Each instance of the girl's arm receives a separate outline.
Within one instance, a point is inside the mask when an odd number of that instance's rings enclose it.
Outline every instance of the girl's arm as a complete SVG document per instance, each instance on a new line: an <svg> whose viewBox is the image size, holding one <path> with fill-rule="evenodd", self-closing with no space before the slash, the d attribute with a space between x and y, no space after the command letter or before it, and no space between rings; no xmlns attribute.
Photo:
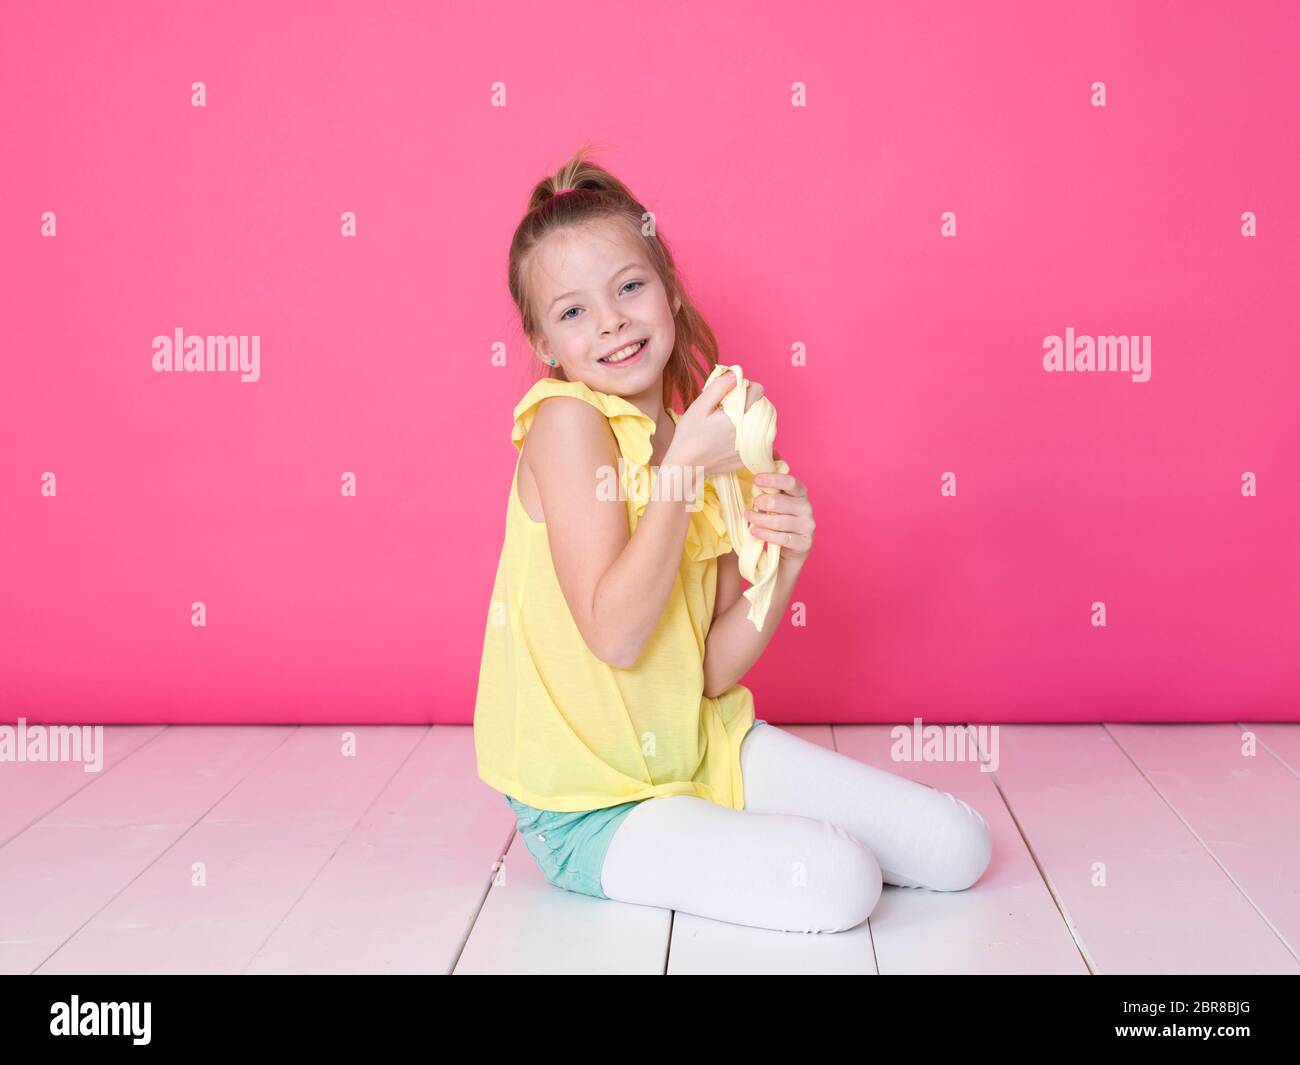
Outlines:
<svg viewBox="0 0 1300 1065"><path fill-rule="evenodd" d="M548 398L541 403L527 437L526 450L541 502L554 569L572 617L589 648L602 660L618 668L632 668L658 624L676 580L690 518L685 499L651 499L629 538L625 500L600 498L597 490L603 467L617 472L618 449L605 416L585 401L564 396ZM660 469L676 465L671 444Z"/></svg>
<svg viewBox="0 0 1300 1065"><path fill-rule="evenodd" d="M761 632L747 617L751 603L741 594L738 561L734 551L719 557L714 620L707 635L704 664L704 695L715 698L739 681L758 659L770 641L785 612L794 587L812 548L815 523L807 486L790 474L774 472L756 474L755 483L774 490L754 495L752 506L745 516L754 536L782 544L774 591Z"/></svg>
<svg viewBox="0 0 1300 1065"><path fill-rule="evenodd" d="M736 598L716 616L707 636L704 663L704 695L711 698L717 697L738 682L761 656L781 622L803 566L803 560L781 560L772 597L762 630L757 630L747 616L751 603L740 593L740 580L735 552L719 557L718 595L720 604L724 586L723 565L735 570L735 584L728 586L736 588Z"/></svg>

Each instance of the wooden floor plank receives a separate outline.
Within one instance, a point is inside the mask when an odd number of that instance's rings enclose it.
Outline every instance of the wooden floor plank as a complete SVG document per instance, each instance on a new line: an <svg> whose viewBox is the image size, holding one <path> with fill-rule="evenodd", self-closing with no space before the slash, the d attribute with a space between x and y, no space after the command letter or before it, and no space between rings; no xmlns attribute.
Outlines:
<svg viewBox="0 0 1300 1065"><path fill-rule="evenodd" d="M165 725L101 725L102 749L99 769L88 771L87 761L0 761L0 847L78 792L100 779L165 730Z"/></svg>
<svg viewBox="0 0 1300 1065"><path fill-rule="evenodd" d="M1135 764L1286 945L1299 964L1300 949L1300 778L1265 750L1250 751L1238 725L1220 724L1114 724L1106 727Z"/></svg>
<svg viewBox="0 0 1300 1065"><path fill-rule="evenodd" d="M343 726L105 726L105 769L89 775L78 762L0 763L0 896L0 972L755 973L1087 972L1181 973L1300 972L1300 832L1300 724L1246 725L1002 725L998 730L997 773L981 773L975 762L893 762L889 726L776 726L860 760L953 793L981 812L995 834L994 862L975 887L953 893L887 886L869 922L847 932L813 935L774 932L565 892L547 883L517 835L505 801L477 778L471 726L368 726L355 728L358 758L342 756ZM1259 738L1255 757L1242 755L1243 727ZM193 887L193 862L206 863L207 887ZM1104 863L1107 886L1093 886L1097 863Z"/></svg>
<svg viewBox="0 0 1300 1065"><path fill-rule="evenodd" d="M454 970L457 975L489 974L578 975L663 974L668 944L671 911L601 899L562 889L548 883L516 832Z"/></svg>
<svg viewBox="0 0 1300 1065"><path fill-rule="evenodd" d="M134 847L148 856L146 867L38 969L43 973L238 973L248 964L393 776L425 730L419 727L355 726L294 726L282 743L283 728L188 728L172 730L183 738L165 770L133 777L137 799L119 813L118 848ZM275 746L231 786L227 766L241 746L234 735L248 730ZM184 790L219 792L180 832L175 817L168 814L176 783ZM206 886L194 885L194 863L206 868ZM346 754L344 733L355 735L355 756ZM102 812L92 818L102 824Z"/></svg>
<svg viewBox="0 0 1300 1065"><path fill-rule="evenodd" d="M1100 724L1001 725L998 784L1093 971L1100 974L1297 973L1300 969L1291 953Z"/></svg>
<svg viewBox="0 0 1300 1065"><path fill-rule="evenodd" d="M514 820L506 803L477 777L472 729L464 726L437 726L427 729L411 755L249 965L247 973L450 973L482 905L496 864L514 830Z"/></svg>
<svg viewBox="0 0 1300 1065"><path fill-rule="evenodd" d="M1242 728L1251 730L1266 749L1293 773L1300 777L1300 723L1269 722L1238 725Z"/></svg>
<svg viewBox="0 0 1300 1065"><path fill-rule="evenodd" d="M834 933L810 933L788 932L748 927L699 917L676 910L673 916L672 944L668 969L668 975L876 975L870 920L853 928Z"/></svg>
<svg viewBox="0 0 1300 1065"><path fill-rule="evenodd" d="M80 790L0 848L0 973L28 973L38 970L69 938L183 836L202 815L292 733L289 727L194 727L171 728ZM122 971L130 956L103 959L108 971Z"/></svg>

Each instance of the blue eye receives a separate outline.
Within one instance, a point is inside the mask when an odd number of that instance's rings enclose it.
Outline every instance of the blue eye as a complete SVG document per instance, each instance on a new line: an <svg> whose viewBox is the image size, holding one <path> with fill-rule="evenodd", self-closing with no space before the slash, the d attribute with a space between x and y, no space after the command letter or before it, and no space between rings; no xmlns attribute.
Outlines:
<svg viewBox="0 0 1300 1065"><path fill-rule="evenodd" d="M644 287L645 282L633 280L624 284L620 290L620 294L624 290L630 285L635 285ZM569 317L569 312L578 309L575 307L571 307L561 315L560 321L565 321L574 320Z"/></svg>

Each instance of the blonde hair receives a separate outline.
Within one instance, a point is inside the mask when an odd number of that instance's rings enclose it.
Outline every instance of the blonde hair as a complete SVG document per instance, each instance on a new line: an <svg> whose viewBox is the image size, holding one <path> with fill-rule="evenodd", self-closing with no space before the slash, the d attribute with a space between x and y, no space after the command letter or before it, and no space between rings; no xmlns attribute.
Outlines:
<svg viewBox="0 0 1300 1065"><path fill-rule="evenodd" d="M538 182L530 194L527 212L514 231L509 251L508 286L521 318L524 334L535 348L543 333L538 310L534 305L530 268L536 247L550 234L563 229L576 229L592 222L609 219L628 228L632 234L641 237L646 255L665 287L670 306L676 297L681 303L675 315L675 343L664 370L664 404L671 407L674 394L680 396L683 408L692 404L719 358L715 335L686 292L668 246L657 232L646 234L641 227L649 212L617 177L589 159L586 146L574 154L558 171ZM561 366L549 367L549 377L567 381Z"/></svg>

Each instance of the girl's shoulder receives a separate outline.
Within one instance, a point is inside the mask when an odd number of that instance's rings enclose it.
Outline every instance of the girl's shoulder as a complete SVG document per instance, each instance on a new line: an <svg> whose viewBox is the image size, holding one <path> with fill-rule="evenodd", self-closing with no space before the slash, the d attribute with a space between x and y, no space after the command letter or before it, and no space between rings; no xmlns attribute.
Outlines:
<svg viewBox="0 0 1300 1065"><path fill-rule="evenodd" d="M535 383L515 406L513 414L512 442L517 449L522 449L524 440L543 400L557 396L568 396L588 403L599 410L608 419L624 457L633 464L643 465L649 461L652 449L651 437L656 429L653 420L628 400L621 397L600 392L579 381L566 381L553 378L543 378Z"/></svg>

